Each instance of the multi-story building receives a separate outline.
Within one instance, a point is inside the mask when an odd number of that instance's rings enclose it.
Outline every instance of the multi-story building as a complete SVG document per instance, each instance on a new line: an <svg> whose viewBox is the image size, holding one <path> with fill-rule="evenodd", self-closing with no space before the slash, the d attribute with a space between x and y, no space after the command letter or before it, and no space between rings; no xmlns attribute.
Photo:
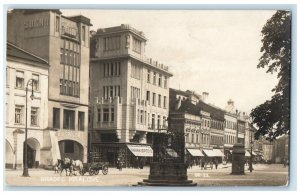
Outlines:
<svg viewBox="0 0 300 195"><path fill-rule="evenodd" d="M220 149L223 148L224 126L224 111L204 102L207 98L208 93L204 92L202 96L190 91L182 91L174 89L170 89L170 102L169 120L168 118L169 126L169 130L182 130L185 134L185 138L186 158L188 161L195 160L196 162L203 156L216 158L224 156Z"/></svg>
<svg viewBox="0 0 300 195"><path fill-rule="evenodd" d="M241 114L242 113L238 113L237 118L237 128L238 138L237 142L239 143L243 143L241 144L245 145L245 132L246 124L247 120L246 122L246 117L245 113Z"/></svg>
<svg viewBox="0 0 300 195"><path fill-rule="evenodd" d="M236 115L232 114L233 113L226 112L224 116L225 120L224 138L224 152L226 160L231 160L231 155L233 146L236 142L236 126L237 122Z"/></svg>
<svg viewBox="0 0 300 195"><path fill-rule="evenodd" d="M133 159L140 156L151 156L151 149L149 145L152 143L152 135L159 130L166 129L166 120L168 116L169 98L169 79L172 75L167 66L145 57L145 47L147 39L142 32L135 29L128 25L123 25L99 30L91 35L90 85L90 103L92 119L90 132L91 138L90 142L92 146L91 151L93 156L98 155L102 160L107 161L111 164L115 164L118 157L128 166L134 163ZM134 151L149 151L149 154L138 153Z"/></svg>
<svg viewBox="0 0 300 195"><path fill-rule="evenodd" d="M59 10L38 10L40 9L28 10L13 10L8 14L7 29L7 40L31 53L44 59L49 62L48 93L48 110L42 114L49 116L44 120L48 120L48 129L56 133L49 133L47 140L47 145L42 149L51 148L52 152L47 155L51 156L56 151L60 152L61 158L68 157L83 160L85 163L87 159L88 112L89 62L89 34L90 20L82 15L69 17L63 16ZM55 148L56 140L59 142L59 149ZM53 161L47 163L52 164L56 160L53 155Z"/></svg>
<svg viewBox="0 0 300 195"><path fill-rule="evenodd" d="M27 107L28 147L28 164L29 168L36 167L43 165L47 165L47 161L52 159L47 158L47 151L42 149L47 145L47 139L44 139L50 132L46 129L48 125L48 115L42 115L48 112L48 73L49 65L47 61L16 46L7 42L6 84L6 137L6 168L17 168L22 167L23 161L23 143L25 139L25 135L26 105L26 87L28 87ZM31 100L32 88L34 97Z"/></svg>

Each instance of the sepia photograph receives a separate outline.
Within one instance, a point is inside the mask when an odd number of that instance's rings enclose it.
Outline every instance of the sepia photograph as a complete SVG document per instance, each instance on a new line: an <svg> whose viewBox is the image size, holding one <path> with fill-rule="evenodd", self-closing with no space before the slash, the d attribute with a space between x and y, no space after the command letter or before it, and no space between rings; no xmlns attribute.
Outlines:
<svg viewBox="0 0 300 195"><path fill-rule="evenodd" d="M290 182L290 159L293 154L290 149L291 111L292 18L293 12L287 9L223 10L118 9L47 9L33 8L8 8L5 18L6 46L4 66L6 70L4 96L4 123L4 183L9 186L69 186L128 187L141 189L162 186L174 187L182 186L194 188L221 186L288 186Z"/></svg>

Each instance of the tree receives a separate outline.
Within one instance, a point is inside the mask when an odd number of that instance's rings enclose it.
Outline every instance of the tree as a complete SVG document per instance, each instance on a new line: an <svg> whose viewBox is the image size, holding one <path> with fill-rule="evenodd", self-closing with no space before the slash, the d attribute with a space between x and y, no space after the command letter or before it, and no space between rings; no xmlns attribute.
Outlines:
<svg viewBox="0 0 300 195"><path fill-rule="evenodd" d="M267 139L272 140L281 135L290 133L290 77L291 55L291 12L279 10L267 22L261 31L263 39L261 40L263 44L261 48L262 55L256 68L267 68L267 73L277 73L278 83L272 90L274 94L271 99L253 109L250 114L253 120L253 123L258 126L258 130L255 134L255 139L262 135L267 137Z"/></svg>

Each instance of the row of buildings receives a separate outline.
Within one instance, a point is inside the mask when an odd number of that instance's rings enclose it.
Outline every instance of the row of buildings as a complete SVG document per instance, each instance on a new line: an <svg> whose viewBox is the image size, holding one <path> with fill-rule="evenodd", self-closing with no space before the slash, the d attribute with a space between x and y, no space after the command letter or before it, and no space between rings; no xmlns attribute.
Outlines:
<svg viewBox="0 0 300 195"><path fill-rule="evenodd" d="M249 122L249 118L246 114L236 110L233 101L229 100L226 108L222 109L208 103L208 93L198 94L191 91L182 91L169 88L169 81L173 75L167 66L146 56L145 51L147 39L144 34L128 25L122 25L90 32L91 20L81 15L69 17L64 16L59 10L11 10L7 16L7 55L6 78L6 167L18 168L22 166L23 160L24 125L27 118L28 128L27 154L29 167L45 167L53 165L57 159L68 157L81 160L84 162L101 160L114 165L119 157L127 166L131 166L142 160L151 162L153 134L180 129L185 133L187 159L196 160L204 156L209 157L218 157L222 160L230 160L233 143L244 143L246 149L249 150L253 139L252 147L255 155L263 155L263 141L254 141L253 136L255 129ZM32 89L35 96L27 100L27 116L26 118L26 87L31 93Z"/></svg>

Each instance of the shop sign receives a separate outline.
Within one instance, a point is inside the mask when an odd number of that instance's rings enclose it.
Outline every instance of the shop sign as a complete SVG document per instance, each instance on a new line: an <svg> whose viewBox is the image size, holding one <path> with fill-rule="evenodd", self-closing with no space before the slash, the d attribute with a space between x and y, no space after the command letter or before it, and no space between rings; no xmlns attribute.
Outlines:
<svg viewBox="0 0 300 195"><path fill-rule="evenodd" d="M25 30L36 28L40 28L42 27L49 26L49 18L34 18L36 19L32 19L24 22L24 26Z"/></svg>

